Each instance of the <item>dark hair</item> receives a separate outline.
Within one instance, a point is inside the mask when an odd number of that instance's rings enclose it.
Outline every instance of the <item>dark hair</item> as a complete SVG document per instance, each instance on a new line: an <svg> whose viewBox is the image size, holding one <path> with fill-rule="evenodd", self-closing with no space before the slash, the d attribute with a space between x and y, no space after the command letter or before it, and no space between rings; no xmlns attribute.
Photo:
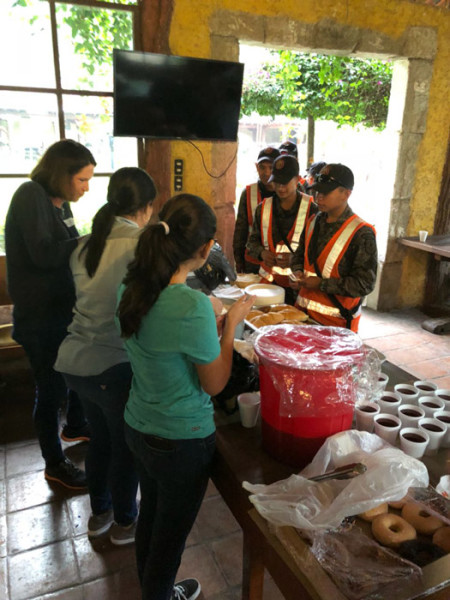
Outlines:
<svg viewBox="0 0 450 600"><path fill-rule="evenodd" d="M62 140L55 143L48 148L31 173L30 178L41 185L51 197L61 198L65 198L70 183L70 179L85 167L89 165L96 166L96 162L91 152L84 145L72 140Z"/></svg>
<svg viewBox="0 0 450 600"><path fill-rule="evenodd" d="M214 238L216 230L216 217L210 206L199 197L188 194L180 194L169 199L160 212L159 217L168 227L160 223L149 225L143 231L138 242L134 259L130 264L124 281L125 287L118 310L122 336L126 338L138 332L142 320L157 300L162 290L169 285L170 280L181 264L192 258L202 246Z"/></svg>
<svg viewBox="0 0 450 600"><path fill-rule="evenodd" d="M107 198L107 203L100 208L94 217L92 224L92 232L82 249L81 253L86 252L84 263L89 276L93 277L98 267L106 242L107 238L111 231L116 216L135 215L141 210L152 204L156 194L156 189L152 178L142 169L135 167L124 167L115 172L111 177L108 185Z"/></svg>

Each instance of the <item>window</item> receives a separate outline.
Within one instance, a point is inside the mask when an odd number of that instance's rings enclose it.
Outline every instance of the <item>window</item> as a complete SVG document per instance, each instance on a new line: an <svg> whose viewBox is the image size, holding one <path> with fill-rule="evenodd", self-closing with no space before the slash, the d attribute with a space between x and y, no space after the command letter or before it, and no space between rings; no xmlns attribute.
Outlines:
<svg viewBox="0 0 450 600"><path fill-rule="evenodd" d="M10 199L15 190L25 180L47 147L59 139L72 138L84 144L92 151L97 163L96 173L89 193L82 202L72 206L80 233L89 232L91 220L96 211L105 201L108 176L119 167L137 165L137 145L135 139L113 138L113 101L112 48L135 49L134 41L138 27L138 0L108 0L103 7L103 0L2 0L0 6L0 142L0 252L4 252L4 222Z"/></svg>

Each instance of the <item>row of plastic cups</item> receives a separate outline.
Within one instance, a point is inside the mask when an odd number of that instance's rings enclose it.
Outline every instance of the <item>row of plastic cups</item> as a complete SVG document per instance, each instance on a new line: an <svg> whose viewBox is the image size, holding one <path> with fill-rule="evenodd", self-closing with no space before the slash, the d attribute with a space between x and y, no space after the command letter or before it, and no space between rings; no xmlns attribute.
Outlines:
<svg viewBox="0 0 450 600"><path fill-rule="evenodd" d="M424 452L428 455L435 454L440 447L450 447L450 411L439 409L430 416L427 416L424 409L420 406L412 405L399 405L397 414L393 412L385 412L377 402L362 402L355 407L357 429L371 432L375 430L375 433L393 445L396 443L398 434L400 433L400 445L405 452L417 457L423 456ZM413 434L410 429L423 431L420 434L416 431L412 439L404 438L406 428L408 434ZM422 447L417 438L426 443ZM416 453L411 454L413 449Z"/></svg>
<svg viewBox="0 0 450 600"><path fill-rule="evenodd" d="M450 410L450 389L439 389L435 383L427 381L416 381L413 385L401 383L394 386L394 391L400 395L402 402L405 402L409 404L418 404L420 398L427 396L427 397L434 396L443 401L446 410Z"/></svg>

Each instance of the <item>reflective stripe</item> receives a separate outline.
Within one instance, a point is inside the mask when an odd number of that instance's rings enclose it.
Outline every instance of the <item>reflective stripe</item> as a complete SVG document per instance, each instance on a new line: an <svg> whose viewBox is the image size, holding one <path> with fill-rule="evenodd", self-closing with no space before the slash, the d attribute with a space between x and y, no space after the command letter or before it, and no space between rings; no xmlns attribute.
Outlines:
<svg viewBox="0 0 450 600"><path fill-rule="evenodd" d="M322 273L322 278L329 279L339 256L350 238L358 227L363 223L363 220L358 217L356 217L347 224L335 242L327 257Z"/></svg>
<svg viewBox="0 0 450 600"><path fill-rule="evenodd" d="M272 207L273 197L268 197L264 199L261 215L261 226L262 242L265 249L269 251L269 244L268 237L269 229L271 222L272 211Z"/></svg>

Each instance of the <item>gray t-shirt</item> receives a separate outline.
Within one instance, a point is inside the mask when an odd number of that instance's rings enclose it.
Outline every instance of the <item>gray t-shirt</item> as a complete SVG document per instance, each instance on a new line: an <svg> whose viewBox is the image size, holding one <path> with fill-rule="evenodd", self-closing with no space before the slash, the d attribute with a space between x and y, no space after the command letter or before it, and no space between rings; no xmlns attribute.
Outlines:
<svg viewBox="0 0 450 600"><path fill-rule="evenodd" d="M133 258L135 249L141 230L134 222L117 216L114 225L108 238L98 267L94 277L90 278L84 265L84 255L79 255L87 238L82 238L72 256L70 263L76 290L76 301L73 320L68 329L69 334L60 346L54 369L71 375L82 376L98 375L114 365L129 361L114 320L117 300L117 291L126 273L128 265Z"/></svg>

